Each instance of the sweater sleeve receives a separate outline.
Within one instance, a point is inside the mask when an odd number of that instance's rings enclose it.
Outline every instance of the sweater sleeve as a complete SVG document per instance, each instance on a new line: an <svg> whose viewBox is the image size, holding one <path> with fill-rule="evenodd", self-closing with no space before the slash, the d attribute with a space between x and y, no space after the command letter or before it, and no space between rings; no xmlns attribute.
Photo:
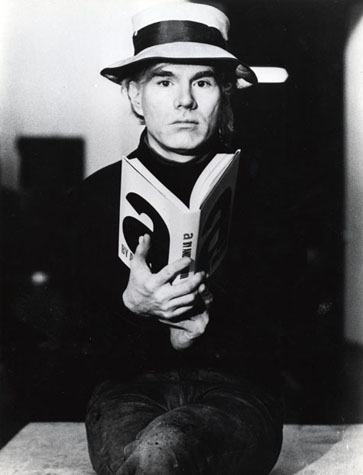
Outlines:
<svg viewBox="0 0 363 475"><path fill-rule="evenodd" d="M68 239L67 250L61 272L66 291L66 313L64 317L66 336L65 343L71 351L88 355L97 360L102 373L115 375L115 367L123 365L123 374L133 373L146 364L150 358L151 350L163 336L163 328L152 321L134 314L124 306L122 296L128 282L129 270L118 257L119 200L121 164L119 162L101 170L83 182L77 189L73 190L67 201L66 224Z"/></svg>

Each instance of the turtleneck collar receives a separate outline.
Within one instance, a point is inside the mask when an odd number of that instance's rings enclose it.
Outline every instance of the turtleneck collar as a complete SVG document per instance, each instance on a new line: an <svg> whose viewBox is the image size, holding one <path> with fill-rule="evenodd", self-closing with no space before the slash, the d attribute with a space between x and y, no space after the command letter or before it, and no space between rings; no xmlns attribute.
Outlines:
<svg viewBox="0 0 363 475"><path fill-rule="evenodd" d="M180 162L173 160L171 160L155 151L150 145L148 140L146 127L141 134L137 152L139 149L142 153L146 152L154 158L159 161L172 166L180 167L193 164L202 163L203 161L207 161L217 153L220 152L220 153L224 152L223 147L218 140L214 140L209 143L208 151L205 153L189 161L184 162Z"/></svg>
<svg viewBox="0 0 363 475"><path fill-rule="evenodd" d="M188 206L191 192L197 179L204 168L218 152L224 151L219 143L216 141L210 144L211 148L209 153L186 162L178 162L170 160L157 153L149 146L145 129L141 135L139 145L137 149L129 155L129 158L138 158L145 167L166 186L180 199Z"/></svg>

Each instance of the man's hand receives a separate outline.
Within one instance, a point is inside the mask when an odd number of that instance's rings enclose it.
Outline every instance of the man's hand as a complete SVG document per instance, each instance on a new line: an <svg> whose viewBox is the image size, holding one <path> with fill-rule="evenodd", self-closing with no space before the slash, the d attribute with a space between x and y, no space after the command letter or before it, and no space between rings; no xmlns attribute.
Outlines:
<svg viewBox="0 0 363 475"><path fill-rule="evenodd" d="M195 339L199 338L205 331L209 321L209 312L213 299L213 297L211 293L205 285L206 284L201 284L198 290L199 294L203 301L205 309L203 312L192 316L188 320L180 321L176 324L167 323L170 327L170 340L174 349L179 350L183 350L191 346Z"/></svg>
<svg viewBox="0 0 363 475"><path fill-rule="evenodd" d="M139 243L137 247L131 264L129 282L123 294L123 301L127 308L136 314L144 316L153 316L159 319L164 320L174 319L182 316L191 310L200 299L198 290L205 278L205 272L198 272L184 281L175 285L171 284L177 274L191 263L191 259L186 257L180 259L166 266L157 273L153 274L146 262L146 258L150 247L151 240L149 235L144 235L139 238Z"/></svg>

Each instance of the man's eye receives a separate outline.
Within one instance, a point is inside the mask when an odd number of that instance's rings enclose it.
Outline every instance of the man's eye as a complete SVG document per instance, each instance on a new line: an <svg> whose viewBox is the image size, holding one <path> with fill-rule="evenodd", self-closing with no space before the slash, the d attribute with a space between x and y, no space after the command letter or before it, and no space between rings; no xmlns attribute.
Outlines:
<svg viewBox="0 0 363 475"><path fill-rule="evenodd" d="M161 80L163 81L159 81L158 84L164 87L167 87L171 85L171 82L168 80Z"/></svg>
<svg viewBox="0 0 363 475"><path fill-rule="evenodd" d="M209 81L205 80L198 80L196 83L197 86L201 88L206 87L211 85L211 83Z"/></svg>

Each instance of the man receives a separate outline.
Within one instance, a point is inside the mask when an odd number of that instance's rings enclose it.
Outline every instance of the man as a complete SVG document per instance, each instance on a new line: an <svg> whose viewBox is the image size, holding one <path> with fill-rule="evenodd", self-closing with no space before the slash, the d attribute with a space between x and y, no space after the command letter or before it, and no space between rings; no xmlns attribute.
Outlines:
<svg viewBox="0 0 363 475"><path fill-rule="evenodd" d="M285 246L286 230L271 200L266 206L258 200L258 182L254 182L247 162L242 164L239 203L244 206L235 212L230 255L211 278L202 270L177 285L172 285L173 278L190 263L190 258L181 258L153 274L146 261L153 240L151 235L141 235L130 270L117 257L118 217L121 165L119 161L89 177L73 195L72 206L75 249L70 257L75 265L71 295L70 326L75 347L88 358L92 381L108 380L97 387L89 403L86 421L90 457L98 475L153 474L207 474L212 475L267 474L276 462L281 446L282 418L277 360L278 323L276 317L284 312L282 295L287 292L284 263L290 256ZM200 172L217 152L225 151L232 124L230 93L244 84L257 82L254 73L226 50L228 19L221 11L206 5L179 3L148 9L134 17L135 55L103 70L102 75L121 85L127 93L133 111L145 125L139 146L128 158L136 157L185 203Z"/></svg>

